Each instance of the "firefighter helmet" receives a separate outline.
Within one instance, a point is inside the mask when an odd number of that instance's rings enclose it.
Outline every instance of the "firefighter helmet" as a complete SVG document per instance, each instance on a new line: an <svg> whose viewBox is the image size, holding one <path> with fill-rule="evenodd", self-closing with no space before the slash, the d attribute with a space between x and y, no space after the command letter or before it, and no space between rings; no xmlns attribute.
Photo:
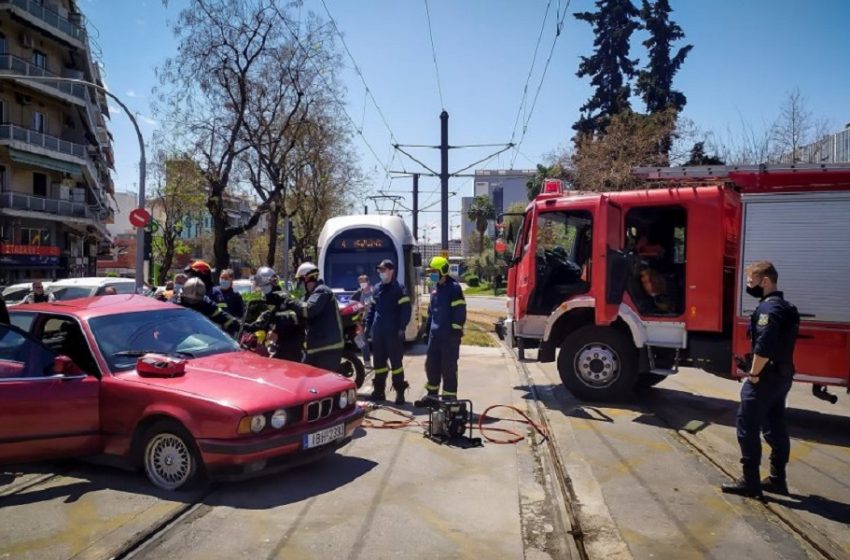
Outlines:
<svg viewBox="0 0 850 560"><path fill-rule="evenodd" d="M430 260L429 268L440 273L441 276L445 276L449 274L450 267L449 266L449 261L445 257L439 256L435 256Z"/></svg>
<svg viewBox="0 0 850 560"><path fill-rule="evenodd" d="M200 275L212 275L212 270L209 264L202 260L198 260L187 266L184 272L189 273L194 273Z"/></svg>
<svg viewBox="0 0 850 560"><path fill-rule="evenodd" d="M276 275L275 271L271 267L263 266L258 269L253 278L255 286L262 287L273 283L274 279Z"/></svg>
<svg viewBox="0 0 850 560"><path fill-rule="evenodd" d="M303 262L298 268L296 272L296 280L312 281L318 279L319 274L319 270L317 266L310 262Z"/></svg>
<svg viewBox="0 0 850 560"><path fill-rule="evenodd" d="M206 294L206 286L200 278L190 278L185 284L181 292L181 298L190 304L200 303L204 298Z"/></svg>

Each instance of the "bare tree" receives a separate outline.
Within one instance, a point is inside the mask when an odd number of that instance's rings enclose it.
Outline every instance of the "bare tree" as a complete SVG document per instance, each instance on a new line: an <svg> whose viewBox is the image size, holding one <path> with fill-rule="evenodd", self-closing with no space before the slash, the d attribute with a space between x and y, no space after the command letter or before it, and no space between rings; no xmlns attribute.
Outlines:
<svg viewBox="0 0 850 560"><path fill-rule="evenodd" d="M807 106L806 101L799 89L795 88L787 94L786 100L781 107L779 116L771 129L771 138L777 151L775 158L783 162L792 163L800 163L803 159L802 147L812 140L814 127L813 114Z"/></svg>

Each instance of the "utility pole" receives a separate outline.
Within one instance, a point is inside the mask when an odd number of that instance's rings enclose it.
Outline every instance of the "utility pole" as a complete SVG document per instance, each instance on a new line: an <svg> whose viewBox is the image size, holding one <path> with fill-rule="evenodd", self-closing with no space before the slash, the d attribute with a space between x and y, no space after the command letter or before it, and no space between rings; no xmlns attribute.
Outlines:
<svg viewBox="0 0 850 560"><path fill-rule="evenodd" d="M364 205L364 214L368 215L368 205Z"/></svg>
<svg viewBox="0 0 850 560"><path fill-rule="evenodd" d="M413 199L412 212L412 223L414 235L418 232L418 199L419 177L419 173L413 173L413 190L412 195Z"/></svg>
<svg viewBox="0 0 850 560"><path fill-rule="evenodd" d="M282 257L283 255L281 271L282 273L281 277L285 286L288 281L289 275L289 262L290 234L290 216L285 212L284 223L284 240L282 250Z"/></svg>
<svg viewBox="0 0 850 560"><path fill-rule="evenodd" d="M447 111L443 110L440 115L441 125L441 142L440 146L441 160L441 170L440 174L441 186L441 249L447 254L449 246L449 239L448 224L449 220L448 205L448 181L449 177L448 164L448 122L449 116Z"/></svg>

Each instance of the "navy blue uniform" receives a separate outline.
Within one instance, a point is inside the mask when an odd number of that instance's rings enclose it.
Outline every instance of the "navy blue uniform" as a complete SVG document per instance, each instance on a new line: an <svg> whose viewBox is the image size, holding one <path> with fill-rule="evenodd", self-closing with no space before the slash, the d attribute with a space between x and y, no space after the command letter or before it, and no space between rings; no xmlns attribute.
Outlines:
<svg viewBox="0 0 850 560"><path fill-rule="evenodd" d="M231 336L237 336L241 325L240 321L232 316L224 310L220 308L207 297L196 303L190 303L180 296L178 304L198 312L204 315L218 325Z"/></svg>
<svg viewBox="0 0 850 560"><path fill-rule="evenodd" d="M371 335L373 343L372 353L374 373L373 385L378 393L383 392L388 372L392 374L392 383L396 391L403 391L406 386L404 377L403 358L404 331L411 318L411 301L407 290L395 280L388 283L379 283L373 287L372 302L366 320L366 329Z"/></svg>
<svg viewBox="0 0 850 560"><path fill-rule="evenodd" d="M298 318L305 323L305 353L303 361L308 364L334 372L338 370L341 362L344 345L343 327L338 305L332 290L324 284L322 280L318 280L318 284L311 294L305 294L303 300L288 299L285 304L288 309L295 311Z"/></svg>
<svg viewBox="0 0 850 560"><path fill-rule="evenodd" d="M442 395L449 398L457 396L457 367L460 345L466 318L466 303L460 284L450 276L446 276L444 283L437 283L435 288L431 293L428 311L428 346L425 366L427 378L426 389L429 395L437 395L442 380Z"/></svg>
<svg viewBox="0 0 850 560"><path fill-rule="evenodd" d="M231 315L238 318L243 318L245 315L245 308L243 300L240 294L231 288L226 290L219 288L219 292L222 296L223 302L219 302L219 306L224 305L227 312Z"/></svg>
<svg viewBox="0 0 850 560"><path fill-rule="evenodd" d="M737 417L737 436L741 450L744 474L746 480L757 480L762 450L760 436L760 431L771 448L770 460L771 476L784 480L790 453L790 442L785 419L786 398L792 384L794 372L793 355L799 328L799 314L793 305L784 300L782 292L776 291L763 298L751 316L749 331L752 337L752 353L769 359L755 384L747 380L741 388L741 402Z"/></svg>

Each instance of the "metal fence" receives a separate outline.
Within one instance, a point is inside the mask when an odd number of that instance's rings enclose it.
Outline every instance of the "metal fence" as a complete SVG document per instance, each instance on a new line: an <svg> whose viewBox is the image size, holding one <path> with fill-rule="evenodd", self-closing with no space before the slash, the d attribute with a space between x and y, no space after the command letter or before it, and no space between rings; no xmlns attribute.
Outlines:
<svg viewBox="0 0 850 560"><path fill-rule="evenodd" d="M0 194L0 207L13 209L47 213L63 216L88 218L92 218L87 206L85 203L46 198L11 192L4 192Z"/></svg>

